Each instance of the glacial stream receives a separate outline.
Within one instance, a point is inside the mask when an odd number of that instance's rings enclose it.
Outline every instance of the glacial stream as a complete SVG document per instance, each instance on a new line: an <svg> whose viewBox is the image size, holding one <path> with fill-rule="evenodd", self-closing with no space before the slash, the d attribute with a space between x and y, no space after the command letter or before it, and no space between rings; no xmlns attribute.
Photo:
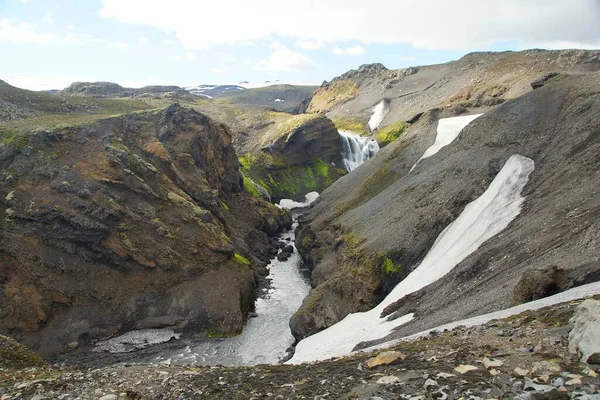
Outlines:
<svg viewBox="0 0 600 400"><path fill-rule="evenodd" d="M249 319L242 333L238 336L221 339L212 339L197 341L190 339L180 341L182 345L180 348L170 348L163 351L157 356L147 358L143 362L158 363L206 365L224 365L228 366L239 365L276 364L286 355L286 350L295 342L288 325L291 317L300 306L310 289L308 279L301 269L302 262L297 251L294 246L294 252L287 261L272 260L268 267L270 271L271 286L257 300L255 306L256 317ZM293 246L295 236L294 231L298 222L294 222L293 229L280 235L279 239ZM293 212L294 220L299 213Z"/></svg>

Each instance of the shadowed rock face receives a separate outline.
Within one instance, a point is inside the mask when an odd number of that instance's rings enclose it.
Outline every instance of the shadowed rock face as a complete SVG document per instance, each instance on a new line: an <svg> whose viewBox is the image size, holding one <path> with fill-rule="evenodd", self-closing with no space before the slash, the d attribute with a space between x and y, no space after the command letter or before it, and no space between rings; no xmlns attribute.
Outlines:
<svg viewBox="0 0 600 400"><path fill-rule="evenodd" d="M372 160L339 180L325 191L301 220L301 227L296 239L297 247L312 270L313 289L290 323L296 338L305 337L331 325L352 312L368 310L375 305L422 260L442 230L459 215L466 205L481 195L508 158L516 153L534 159L535 169L522 193L526 198L521 213L502 233L488 240L440 280L406 297L385 313L394 318L414 311L416 318L392 335L401 336L454 320L510 307L518 283L532 273L531 269L560 272L543 275L523 289L523 299L536 298L578 285L598 280L597 244L599 239L600 203L597 190L599 164L600 124L597 115L600 105L598 72L573 76L560 75L547 82L544 86L514 100L508 101L470 123L452 143L433 156L424 160L411 172L411 167L434 142L437 121L452 114L438 110L426 112L398 139L386 147Z"/></svg>
<svg viewBox="0 0 600 400"><path fill-rule="evenodd" d="M229 333L241 330L254 298L254 288L269 259L270 242L267 236L292 223L288 214L265 202L255 199L243 190L238 160L227 128L194 111L175 104L166 109L100 120L88 125L33 132L26 143L4 145L0 166L0 331L7 332L44 355L54 354L73 341L83 343L132 329L170 326L185 329Z"/></svg>
<svg viewBox="0 0 600 400"><path fill-rule="evenodd" d="M292 166L301 165L305 165L316 159L320 159L328 163L333 163L338 166L342 166L342 148L339 134L333 122L325 117L318 117L307 121L296 128L291 130L286 134L281 136L271 144L262 150L281 159L288 165Z"/></svg>

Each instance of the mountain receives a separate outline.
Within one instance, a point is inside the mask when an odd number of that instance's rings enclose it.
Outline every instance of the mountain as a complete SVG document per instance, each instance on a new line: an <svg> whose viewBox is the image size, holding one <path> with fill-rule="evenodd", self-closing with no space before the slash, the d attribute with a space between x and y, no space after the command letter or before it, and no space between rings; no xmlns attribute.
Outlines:
<svg viewBox="0 0 600 400"><path fill-rule="evenodd" d="M241 86L233 85L201 85L194 87L188 87L187 90L194 94L206 97L210 99L222 99L231 102L231 104L242 106L259 107L285 112L298 113L298 107L304 102L309 101L313 93L318 88L314 86L306 86L283 84L278 84L263 87L247 89Z"/></svg>
<svg viewBox="0 0 600 400"><path fill-rule="evenodd" d="M180 99L193 99L185 89L177 86L147 86L140 88L126 88L115 83L107 82L76 82L57 93L64 96L85 96L107 98L134 97L138 96L157 97L168 97L172 99L176 97Z"/></svg>
<svg viewBox="0 0 600 400"><path fill-rule="evenodd" d="M418 103L407 110L391 105L390 112L407 116L419 113L398 138L390 143L373 159L340 179L327 189L302 219L296 244L312 272L313 289L291 321L292 330L298 339L307 338L304 347L315 348L316 343L333 348L344 342L345 332L369 331L370 323L391 327L384 332L371 328L374 337L367 335L354 341L348 337L347 350L402 336L451 321L509 307L599 279L600 271L595 244L599 240L597 222L600 215L600 203L596 194L600 124L597 113L600 108L600 73L600 61L595 52L565 52L569 54L584 54L582 64L574 63L572 74L562 73L528 89L518 80L515 88L508 87L498 105L470 105L469 111L485 112L480 117L456 117L457 108L443 106L426 110L427 104ZM518 206L508 219L495 221L494 203L479 217L459 216L482 207L500 183L490 184L497 176L509 176L511 184L518 182L520 172L525 180L521 188L505 189L516 196L513 200L500 196L497 201L513 201ZM437 83L413 96L439 106L453 90ZM354 312L370 310L385 299L386 308L364 315L366 325L351 325L362 314L315 335ZM371 95L367 92L330 111L331 115L356 106ZM503 169L514 157L524 163L510 173ZM435 254L449 239L454 241L439 260ZM526 91L525 95L512 99L506 94ZM522 53L524 61L541 52ZM448 123L459 137L448 137ZM392 331L395 322L384 324L388 317L396 320L398 327ZM550 59L561 59L562 52L555 52ZM480 66L493 55L483 54ZM490 228L485 228L485 215L489 215ZM379 68L374 74L389 73ZM325 337L335 338L333 345ZM442 238L450 231L452 238ZM375 77L368 85L380 80Z"/></svg>
<svg viewBox="0 0 600 400"><path fill-rule="evenodd" d="M471 53L456 61L438 65L420 66L397 70L389 70L380 64L365 65L323 84L315 93L307 112L325 113L342 129L349 129L348 125L358 125L365 134L387 127L399 121L411 121L423 112L435 108L446 109L456 114L484 112L494 106L527 93L531 90L530 83L548 73L583 73L598 70L599 51L576 50L549 51L545 50L529 50L520 52L487 52Z"/></svg>
<svg viewBox="0 0 600 400"><path fill-rule="evenodd" d="M7 131L0 136L0 211L4 217L0 222L0 272L1 296L0 331L7 332L44 356L56 354L74 341L82 345L133 329L173 327L184 330L217 332L230 334L241 330L256 295L256 285L266 274L273 243L269 236L292 224L289 214L268 203L254 198L244 190L237 157L226 127L191 109L174 104L167 108L100 119L87 123L31 132Z"/></svg>

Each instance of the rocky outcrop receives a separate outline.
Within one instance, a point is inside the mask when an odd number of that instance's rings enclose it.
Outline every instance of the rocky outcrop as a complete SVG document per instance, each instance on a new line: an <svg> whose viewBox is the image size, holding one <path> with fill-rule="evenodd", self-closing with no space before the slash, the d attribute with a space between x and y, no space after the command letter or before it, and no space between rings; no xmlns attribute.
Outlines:
<svg viewBox="0 0 600 400"><path fill-rule="evenodd" d="M232 333L241 330L248 311L253 305L255 285L265 271L272 245L269 235L292 223L288 214L244 191L237 157L227 128L192 110L175 104L165 109L99 120L91 124L31 132L24 140L8 144L11 150L0 162L0 266L0 329L45 355L56 353L74 341L84 344L133 329L169 327L186 330Z"/></svg>
<svg viewBox="0 0 600 400"><path fill-rule="evenodd" d="M593 364L599 364L600 359L600 301L592 299L587 299L578 306L575 313L569 322L574 326L569 335L569 351L574 354L577 354L581 361Z"/></svg>
<svg viewBox="0 0 600 400"><path fill-rule="evenodd" d="M333 122L324 116L301 114L277 125L262 139L265 146L261 150L282 160L289 166L306 164L317 158L334 165L341 165L342 160L341 156L342 150L339 134Z"/></svg>
<svg viewBox="0 0 600 400"><path fill-rule="evenodd" d="M283 198L293 199L301 202L307 193L316 191L321 192L346 173L342 168L342 148L339 134L332 121L323 116L315 114L300 114L287 119L271 127L260 139L260 149L245 154L241 159L245 174L268 191L272 200L276 202Z"/></svg>
<svg viewBox="0 0 600 400"><path fill-rule="evenodd" d="M436 109L426 112L372 160L342 178L324 192L301 222L296 244L312 273L313 289L290 323L297 339L323 329L345 317L348 313L372 308L401 280L417 266L444 228L458 216L466 205L482 194L507 159L515 153L534 159L535 170L523 192L526 200L519 216L500 234L485 243L440 280L406 297L385 313L393 318L414 312L416 318L393 334L400 336L463 317L509 307L516 292L522 302L597 279L599 267L595 245L600 238L598 228L600 205L596 191L598 160L596 156L600 127L595 111L600 105L598 73L571 76L561 75L535 91L501 105L470 123L453 143L411 169L427 148L434 143L438 118L453 116L452 111ZM515 292L515 287L529 268L536 271L537 282L529 282Z"/></svg>

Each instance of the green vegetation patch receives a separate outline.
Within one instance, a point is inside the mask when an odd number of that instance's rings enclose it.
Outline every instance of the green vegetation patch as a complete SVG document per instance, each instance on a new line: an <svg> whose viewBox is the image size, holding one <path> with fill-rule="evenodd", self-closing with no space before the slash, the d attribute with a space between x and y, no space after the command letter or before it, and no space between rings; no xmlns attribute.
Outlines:
<svg viewBox="0 0 600 400"><path fill-rule="evenodd" d="M12 338L0 335L0 368L19 368L40 367L45 365L45 363L40 356L32 352Z"/></svg>
<svg viewBox="0 0 600 400"><path fill-rule="evenodd" d="M377 141L381 146L385 146L397 139L398 139L405 130L407 125L404 121L397 121L377 131L375 135Z"/></svg>
<svg viewBox="0 0 600 400"><path fill-rule="evenodd" d="M336 106L344 103L356 97L360 92L358 84L349 79L342 79L344 80L339 80L331 84L324 88L319 89L314 95L307 112L327 112Z"/></svg>
<svg viewBox="0 0 600 400"><path fill-rule="evenodd" d="M234 260L238 263L242 265L248 266L250 265L250 261L245 257L237 253L234 253Z"/></svg>
<svg viewBox="0 0 600 400"><path fill-rule="evenodd" d="M387 257L385 257L382 262L381 265L381 271L384 276L387 276L398 273L402 271L403 265L399 263L394 263L394 262L391 258Z"/></svg>
<svg viewBox="0 0 600 400"><path fill-rule="evenodd" d="M368 126L367 121L358 117L351 116L345 117L332 119L332 121L338 130L346 130L350 131L355 132L362 136L366 136L370 135L370 130Z"/></svg>
<svg viewBox="0 0 600 400"><path fill-rule="evenodd" d="M25 146L26 146L29 140L29 136L27 133L19 131L14 129L10 129L0 128L0 144L11 145L16 149L20 149Z"/></svg>

